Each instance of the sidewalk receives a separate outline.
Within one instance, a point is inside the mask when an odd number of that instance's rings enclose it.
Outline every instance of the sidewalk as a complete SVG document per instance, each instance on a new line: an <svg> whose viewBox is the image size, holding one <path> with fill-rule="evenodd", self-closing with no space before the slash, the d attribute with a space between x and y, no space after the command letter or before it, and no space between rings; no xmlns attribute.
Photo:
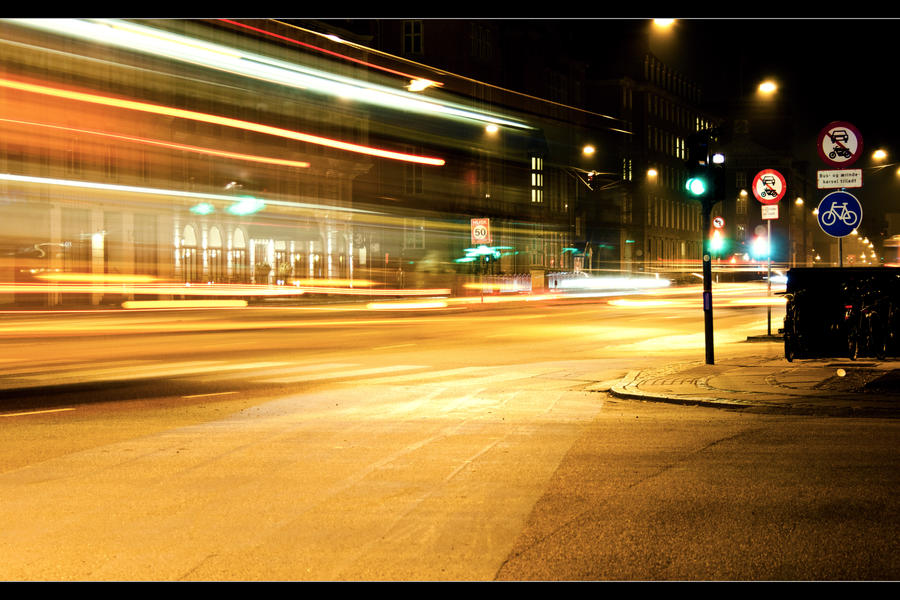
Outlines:
<svg viewBox="0 0 900 600"><path fill-rule="evenodd" d="M706 364L704 360L674 363L663 368L635 370L609 389L609 393L620 398L788 414L816 414L820 415L900 417L900 357L890 357L885 362L864 356L854 361L837 357L827 358L785 360L779 344L759 344L759 352L746 356L717 359L713 365Z"/></svg>

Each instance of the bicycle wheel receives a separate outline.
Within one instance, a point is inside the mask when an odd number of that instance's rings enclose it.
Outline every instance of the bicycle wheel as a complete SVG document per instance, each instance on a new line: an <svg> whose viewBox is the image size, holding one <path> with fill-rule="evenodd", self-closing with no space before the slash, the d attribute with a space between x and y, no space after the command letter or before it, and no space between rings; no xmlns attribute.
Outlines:
<svg viewBox="0 0 900 600"><path fill-rule="evenodd" d="M870 354L880 360L886 359L887 339L886 333L882 325L879 315L877 313L870 316L867 334L868 349Z"/></svg>
<svg viewBox="0 0 900 600"><path fill-rule="evenodd" d="M848 210L844 212L844 217L843 215L841 219L843 223L849 227L853 227L857 224L859 215L857 213Z"/></svg>
<svg viewBox="0 0 900 600"><path fill-rule="evenodd" d="M823 213L821 217L822 223L826 226L830 226L834 224L837 218L833 211L829 209L829 211Z"/></svg>

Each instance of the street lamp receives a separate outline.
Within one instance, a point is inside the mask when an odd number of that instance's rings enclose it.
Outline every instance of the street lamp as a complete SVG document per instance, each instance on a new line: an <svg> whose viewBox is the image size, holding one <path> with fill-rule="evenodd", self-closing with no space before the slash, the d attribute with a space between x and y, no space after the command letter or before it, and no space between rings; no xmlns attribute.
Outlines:
<svg viewBox="0 0 900 600"><path fill-rule="evenodd" d="M778 87L774 81L770 80L767 80L760 83L758 87L758 91L761 95L766 96L771 96L777 91Z"/></svg>

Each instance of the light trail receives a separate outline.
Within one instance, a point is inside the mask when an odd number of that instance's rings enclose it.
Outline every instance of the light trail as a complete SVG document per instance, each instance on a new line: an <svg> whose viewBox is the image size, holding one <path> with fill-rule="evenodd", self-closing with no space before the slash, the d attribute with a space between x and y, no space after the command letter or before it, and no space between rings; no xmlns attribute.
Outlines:
<svg viewBox="0 0 900 600"><path fill-rule="evenodd" d="M10 119L0 118L0 121L14 124L46 128L69 132L106 137L112 139L118 139L124 141L156 146L227 158L278 165L302 168L307 168L311 166L308 161L297 161L232 152L221 150L137 137L49 124Z"/></svg>
<svg viewBox="0 0 900 600"><path fill-rule="evenodd" d="M424 99L418 95L353 79L190 37L121 20L100 19L94 20L72 19L10 19L9 21L22 26L51 32L62 36L109 44L134 52L142 52L294 88L313 91L339 98L350 98L360 102L393 109L458 119L480 123L492 123L520 129L534 129L526 124L504 117L475 111L447 102Z"/></svg>
<svg viewBox="0 0 900 600"><path fill-rule="evenodd" d="M230 19L219 19L220 21L284 41L301 46L308 49L339 58L339 59L358 64L373 69L378 70L408 79L412 81L421 79L419 77L359 59L326 49L292 38L285 36ZM431 85L438 86L442 86L442 83L428 80Z"/></svg>
<svg viewBox="0 0 900 600"><path fill-rule="evenodd" d="M0 78L0 87L36 94L158 115L180 118L230 127L356 153L390 159L436 166L444 166L445 160L441 158L415 155L356 144L277 127L199 112L96 94L65 89L4 78Z"/></svg>
<svg viewBox="0 0 900 600"><path fill-rule="evenodd" d="M86 181L38 177L12 174L8 173L0 173L0 181L4 181L35 185L69 187L99 191L122 192L130 193L140 196L152 196L173 197L193 200L216 201L226 206L232 206L242 198L230 195L192 192L187 191L103 183ZM265 199L255 199L261 201L266 206L286 207L292 209L325 210L339 212L366 213L370 212L361 209Z"/></svg>

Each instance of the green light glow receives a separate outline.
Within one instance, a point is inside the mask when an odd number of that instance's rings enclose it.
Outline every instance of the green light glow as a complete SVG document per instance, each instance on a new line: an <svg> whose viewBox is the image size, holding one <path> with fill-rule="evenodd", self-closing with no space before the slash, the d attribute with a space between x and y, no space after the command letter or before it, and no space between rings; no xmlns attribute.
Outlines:
<svg viewBox="0 0 900 600"><path fill-rule="evenodd" d="M688 179L685 185L686 190L691 194L697 196L703 195L707 190L707 185L706 181L702 178L693 177Z"/></svg>
<svg viewBox="0 0 900 600"><path fill-rule="evenodd" d="M213 213L214 209L213 205L209 203L204 202L196 205L190 208L190 212L194 214L203 215L207 215Z"/></svg>
<svg viewBox="0 0 900 600"><path fill-rule="evenodd" d="M256 213L264 208L265 204L262 200L249 196L242 196L238 202L227 209L229 213L236 215L246 215Z"/></svg>

